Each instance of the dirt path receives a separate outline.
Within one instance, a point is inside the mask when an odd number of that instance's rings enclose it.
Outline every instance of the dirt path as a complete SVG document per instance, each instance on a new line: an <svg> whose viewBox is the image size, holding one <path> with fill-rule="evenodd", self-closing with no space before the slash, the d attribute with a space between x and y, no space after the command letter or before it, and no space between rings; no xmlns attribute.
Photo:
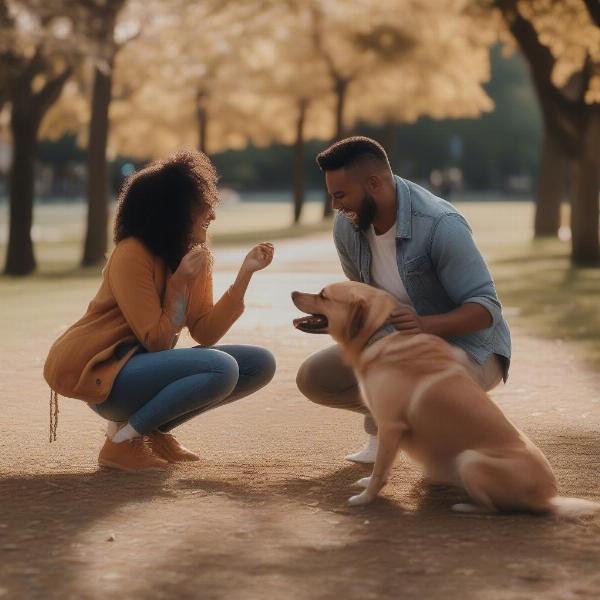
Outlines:
<svg viewBox="0 0 600 600"><path fill-rule="evenodd" d="M81 402L62 399L58 443L47 442L47 391L40 373L46 349L61 327L78 318L98 283L92 279L40 279L3 286L1 323L4 338L0 355L0 397L4 406L0 442L0 598L136 598L319 599L332 598L559 599L600 597L600 523L576 524L526 516L494 517L451 514L448 506L463 495L452 490L427 490L420 485L419 471L401 459L382 498L369 508L351 510L343 504L352 491L349 485L367 471L344 461L343 454L363 443L359 417L312 405L300 396L293 379L302 358L330 341L293 332L289 322L296 313L288 297L291 289L315 290L340 276L330 238L321 236L310 240L281 242L274 265L253 283L245 314L224 341L262 344L275 351L279 368L273 384L254 396L192 421L179 430L180 440L203 454L200 463L177 467L167 474L133 475L97 471L96 459L103 437L103 422ZM493 394L508 415L541 446L554 466L564 494L600 499L600 377L583 369L566 344L532 338L518 322L513 324L514 366L509 384ZM232 248L218 250L216 288L224 289L243 253Z"/></svg>

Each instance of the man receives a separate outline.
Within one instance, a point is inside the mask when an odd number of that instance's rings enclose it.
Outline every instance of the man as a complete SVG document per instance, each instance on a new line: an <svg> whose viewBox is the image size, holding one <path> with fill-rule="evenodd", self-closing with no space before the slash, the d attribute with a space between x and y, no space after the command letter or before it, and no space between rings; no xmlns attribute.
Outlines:
<svg viewBox="0 0 600 600"><path fill-rule="evenodd" d="M392 174L386 152L379 143L367 137L352 137L337 142L318 155L317 162L323 172L336 214L333 235L343 271L350 280L360 281L388 291L399 301L399 308L393 313L389 324L399 331L408 335L423 332L443 337L456 347L457 353L476 381L487 392L507 378L511 352L510 330L504 318L491 274L473 239L470 228L463 216L450 204L417 185ZM296 383L303 394L318 404L351 410L365 415L364 427L369 437L363 450L345 457L352 462L374 463L377 447L376 426L362 401L352 369L344 364L336 345L309 356L299 369Z"/></svg>

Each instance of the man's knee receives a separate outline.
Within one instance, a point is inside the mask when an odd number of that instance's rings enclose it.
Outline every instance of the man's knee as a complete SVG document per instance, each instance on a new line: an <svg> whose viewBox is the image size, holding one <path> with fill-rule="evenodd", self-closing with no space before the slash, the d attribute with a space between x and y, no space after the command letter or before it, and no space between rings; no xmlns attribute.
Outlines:
<svg viewBox="0 0 600 600"><path fill-rule="evenodd" d="M298 371L296 381L299 391L307 398L317 404L325 406L354 409L354 404L361 404L358 399L355 403L353 398L349 399L349 394L353 395L355 390L358 395L357 383L352 374L345 369L340 369L336 355L332 355L330 351L323 351L311 355L303 362Z"/></svg>
<svg viewBox="0 0 600 600"><path fill-rule="evenodd" d="M318 371L315 367L314 360L313 362L309 356L301 365L297 373L296 379L296 383L299 390L304 396L310 400L319 404L324 403L320 400L321 394L319 393L318 376Z"/></svg>

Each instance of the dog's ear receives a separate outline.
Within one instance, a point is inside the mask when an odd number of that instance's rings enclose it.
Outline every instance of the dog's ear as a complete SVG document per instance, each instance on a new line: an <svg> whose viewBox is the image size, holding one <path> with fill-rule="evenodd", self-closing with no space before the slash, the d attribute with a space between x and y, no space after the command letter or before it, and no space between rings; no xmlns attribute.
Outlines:
<svg viewBox="0 0 600 600"><path fill-rule="evenodd" d="M364 300L357 300L351 306L350 315L348 320L347 333L348 340L354 339L364 327L366 314L366 304Z"/></svg>

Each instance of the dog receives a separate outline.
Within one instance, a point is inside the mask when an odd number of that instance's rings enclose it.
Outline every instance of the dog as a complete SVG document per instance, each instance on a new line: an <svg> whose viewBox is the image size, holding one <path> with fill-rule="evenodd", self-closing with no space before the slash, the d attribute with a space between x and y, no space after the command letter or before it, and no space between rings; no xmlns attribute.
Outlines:
<svg viewBox="0 0 600 600"><path fill-rule="evenodd" d="M308 315L294 320L294 326L301 331L311 333L329 333L342 349L344 359L353 369L358 381L362 397L378 426L378 450L372 474L355 483L365 491L348 499L350 506L364 505L373 501L387 481L391 467L399 450L424 467L428 479L434 482L462 487L473 502L453 505L453 510L461 512L527 512L575 518L590 516L600 511L600 504L584 499L558 497L556 479L544 454L503 413L499 407L471 376L452 345L439 337L423 333L407 335L400 332L386 333L385 324L398 303L388 292L362 283L347 281L326 286L319 294L292 292L292 300L297 308Z"/></svg>

